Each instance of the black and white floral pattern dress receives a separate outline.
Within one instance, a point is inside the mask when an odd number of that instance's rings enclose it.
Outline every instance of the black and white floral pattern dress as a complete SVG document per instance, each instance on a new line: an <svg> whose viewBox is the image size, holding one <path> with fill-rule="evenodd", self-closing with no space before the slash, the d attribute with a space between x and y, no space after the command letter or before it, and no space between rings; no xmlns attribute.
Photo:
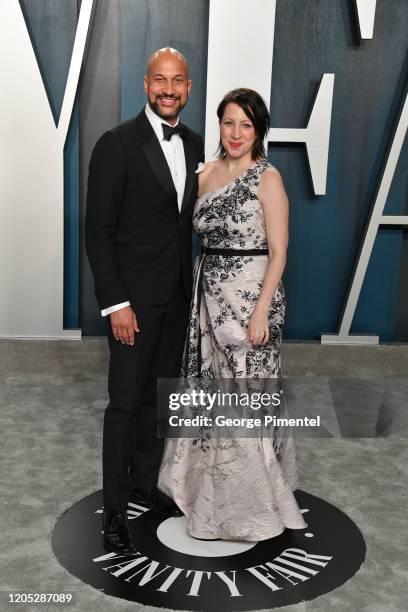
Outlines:
<svg viewBox="0 0 408 612"><path fill-rule="evenodd" d="M214 538L256 541L279 535L285 528L304 529L306 525L293 493L297 486L296 456L292 437L286 435L277 445L273 435L254 438L214 437L207 431L195 438L170 438L166 442L158 483L159 488L173 499L185 514L189 533L198 538ZM246 256L206 255L197 257L194 273L195 283L181 377L208 379L269 379L281 377L280 348L285 310L285 296L282 282L278 286L269 311L270 338L265 346L252 347L247 337L248 322L259 295L268 263L268 255ZM263 212L258 193L261 175L269 165L266 160L259 160L232 182L197 199L193 218L194 229L199 234L202 246L220 249L266 249L268 245Z"/></svg>

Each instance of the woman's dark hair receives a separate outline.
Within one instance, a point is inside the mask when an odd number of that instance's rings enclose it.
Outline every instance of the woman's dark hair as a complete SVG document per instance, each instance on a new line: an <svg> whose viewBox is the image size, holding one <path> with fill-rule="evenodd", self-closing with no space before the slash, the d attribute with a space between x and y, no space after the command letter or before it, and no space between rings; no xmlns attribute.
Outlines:
<svg viewBox="0 0 408 612"><path fill-rule="evenodd" d="M259 158L266 158L266 154L263 142L265 136L270 126L270 118L268 110L263 99L256 91L246 88L238 88L226 94L220 103L217 109L217 113L220 123L224 114L226 106L230 103L234 103L241 107L241 108L250 120L255 128L256 138L253 144L252 151L252 159L255 160ZM226 153L220 138L219 146L217 152L219 160L225 158Z"/></svg>

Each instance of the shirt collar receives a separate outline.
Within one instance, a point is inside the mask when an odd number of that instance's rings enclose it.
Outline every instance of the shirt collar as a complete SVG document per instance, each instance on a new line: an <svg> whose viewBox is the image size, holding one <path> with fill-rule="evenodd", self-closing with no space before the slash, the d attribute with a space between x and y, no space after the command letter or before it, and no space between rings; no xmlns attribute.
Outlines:
<svg viewBox="0 0 408 612"><path fill-rule="evenodd" d="M157 136L160 141L164 139L163 133L163 129L161 124L164 123L174 128L179 122L179 116L176 122L173 126L170 123L159 116L152 110L147 102L145 109L145 113L149 121Z"/></svg>

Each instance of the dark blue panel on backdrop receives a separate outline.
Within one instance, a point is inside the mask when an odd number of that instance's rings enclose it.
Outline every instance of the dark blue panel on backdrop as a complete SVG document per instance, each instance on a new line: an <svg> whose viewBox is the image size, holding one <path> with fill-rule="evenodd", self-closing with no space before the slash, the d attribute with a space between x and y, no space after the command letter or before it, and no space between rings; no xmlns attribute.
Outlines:
<svg viewBox="0 0 408 612"><path fill-rule="evenodd" d="M356 259L360 247L387 151L400 108L401 95L406 85L405 59L407 46L408 8L405 2L395 1L392 12L385 1L377 2L376 25L373 40L360 41L352 2L285 0L277 3L271 108L272 126L277 127L305 127L316 89L323 73L335 73L333 109L326 196L314 197L311 192L304 151L293 147L271 148L270 158L283 173L291 203L291 238L285 281L288 297L286 338L316 338L323 332L337 331ZM358 305L352 331L380 333L381 340L394 340L395 311L400 269L401 231L383 230L378 238ZM403 162L398 167L389 199L388 209L395 209L406 191Z"/></svg>

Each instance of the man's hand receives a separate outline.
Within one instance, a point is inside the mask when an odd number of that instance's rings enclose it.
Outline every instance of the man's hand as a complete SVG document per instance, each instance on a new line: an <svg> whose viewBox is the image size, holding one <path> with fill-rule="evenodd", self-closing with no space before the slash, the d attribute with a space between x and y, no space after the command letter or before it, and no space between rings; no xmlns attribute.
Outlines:
<svg viewBox="0 0 408 612"><path fill-rule="evenodd" d="M110 320L114 338L124 344L132 346L134 345L135 333L140 331L138 325L135 313L129 305L119 310L110 314Z"/></svg>

